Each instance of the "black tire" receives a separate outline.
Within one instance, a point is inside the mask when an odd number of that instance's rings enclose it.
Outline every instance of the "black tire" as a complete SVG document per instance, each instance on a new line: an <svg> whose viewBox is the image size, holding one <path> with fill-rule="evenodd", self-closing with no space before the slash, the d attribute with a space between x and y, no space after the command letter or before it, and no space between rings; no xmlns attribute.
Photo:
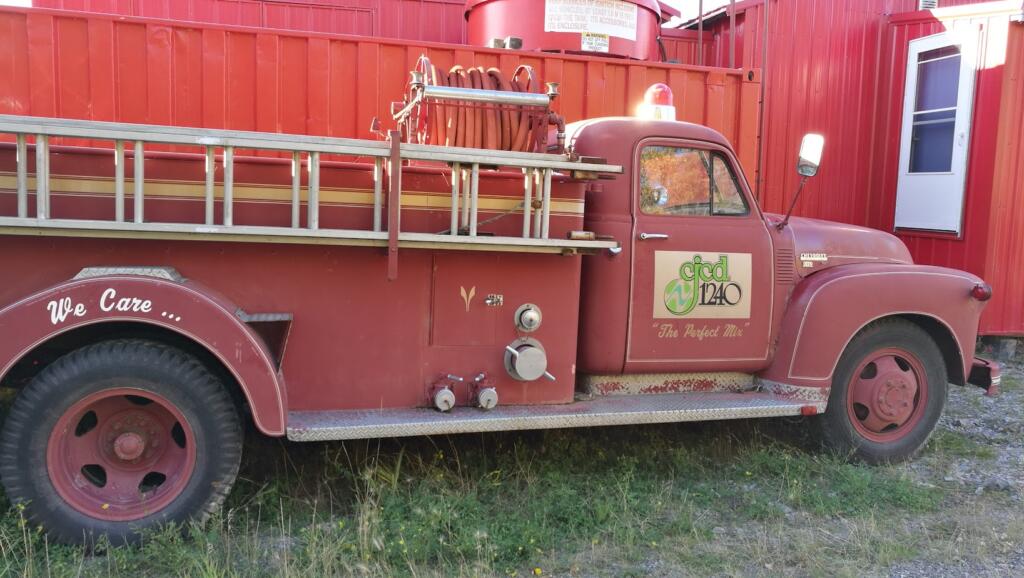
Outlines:
<svg viewBox="0 0 1024 578"><path fill-rule="evenodd" d="M243 438L240 421L230 394L216 377L192 356L156 342L141 340L115 340L90 345L67 354L46 368L19 392L0 433L0 474L10 502L24 506L28 521L45 529L51 538L63 543L91 545L102 535L114 545L138 542L146 531L171 523L181 524L191 520L204 520L221 505L234 483L240 462ZM194 466L190 476L182 476L180 492L163 508L131 521L113 521L86 515L59 495L47 468L47 447L53 428L72 406L85 397L126 385L168 400L185 419L194 439Z"/></svg>
<svg viewBox="0 0 1024 578"><path fill-rule="evenodd" d="M842 355L834 373L827 410L815 419L823 442L827 448L856 460L871 464L895 463L913 458L927 442L945 406L948 391L945 364L940 350L932 338L920 327L906 320L886 320L871 324L855 336ZM926 377L927 397L921 407L920 417L903 431L898 438L882 442L867 438L854 424L849 402L849 389L854 371L875 352L887 348L899 348L916 357Z"/></svg>

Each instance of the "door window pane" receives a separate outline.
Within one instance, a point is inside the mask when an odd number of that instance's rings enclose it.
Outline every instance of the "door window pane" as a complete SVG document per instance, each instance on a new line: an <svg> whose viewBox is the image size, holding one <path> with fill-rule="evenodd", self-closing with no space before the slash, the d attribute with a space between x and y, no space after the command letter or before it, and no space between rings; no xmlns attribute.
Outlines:
<svg viewBox="0 0 1024 578"><path fill-rule="evenodd" d="M946 46L918 54L917 83L911 133L909 173L939 173L951 171L955 132L955 121L960 75L961 56L959 46Z"/></svg>
<svg viewBox="0 0 1024 578"><path fill-rule="evenodd" d="M722 156L715 154L712 158L714 179L713 180L712 210L715 215L746 215L748 211L743 195L730 166Z"/></svg>
<svg viewBox="0 0 1024 578"><path fill-rule="evenodd" d="M641 152L640 175L640 208L643 213L654 215L684 215L689 216L730 215L746 215L749 211L735 175L724 156L709 151L679 147L657 146L647 146Z"/></svg>
<svg viewBox="0 0 1024 578"><path fill-rule="evenodd" d="M947 123L922 125L915 123L912 133L910 168L910 173L950 172L951 168L954 136L954 122L945 122Z"/></svg>
<svg viewBox="0 0 1024 578"><path fill-rule="evenodd" d="M661 146L644 147L641 156L640 194L641 209L644 213L656 215L710 215L710 180L708 172L703 165L700 150Z"/></svg>
<svg viewBox="0 0 1024 578"><path fill-rule="evenodd" d="M909 172L913 173L936 172L949 172L951 169L955 127L955 110L915 114L911 137L910 166Z"/></svg>
<svg viewBox="0 0 1024 578"><path fill-rule="evenodd" d="M957 90L959 82L960 62L959 48L953 46L921 53L918 59L918 81L915 111L923 111L955 107L957 103ZM951 56L944 53L948 48L957 51Z"/></svg>

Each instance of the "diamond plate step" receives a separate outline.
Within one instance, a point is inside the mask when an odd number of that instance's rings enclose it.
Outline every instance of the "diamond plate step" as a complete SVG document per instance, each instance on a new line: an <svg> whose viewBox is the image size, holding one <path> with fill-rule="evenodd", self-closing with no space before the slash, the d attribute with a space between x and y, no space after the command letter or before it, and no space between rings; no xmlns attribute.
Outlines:
<svg viewBox="0 0 1024 578"><path fill-rule="evenodd" d="M801 415L803 408L812 407L818 412L824 411L824 404L797 400L783 399L767 393L681 393L673 394L603 397L561 405L501 406L489 411L461 406L447 413L425 408L403 409L325 411L297 411L288 413L287 437L294 441L317 441L429 435L532 429L542 429L773 417Z"/></svg>

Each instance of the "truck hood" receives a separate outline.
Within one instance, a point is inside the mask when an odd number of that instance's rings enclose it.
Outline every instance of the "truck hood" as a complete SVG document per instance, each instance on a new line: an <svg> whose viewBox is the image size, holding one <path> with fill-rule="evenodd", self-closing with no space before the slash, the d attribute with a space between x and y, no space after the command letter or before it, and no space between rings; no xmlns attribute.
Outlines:
<svg viewBox="0 0 1024 578"><path fill-rule="evenodd" d="M822 269L850 263L889 263L912 264L913 260L905 244L894 235L874 229L810 218L792 217L782 234L791 238L797 272L802 277ZM782 215L769 214L765 216L772 226L782 221Z"/></svg>

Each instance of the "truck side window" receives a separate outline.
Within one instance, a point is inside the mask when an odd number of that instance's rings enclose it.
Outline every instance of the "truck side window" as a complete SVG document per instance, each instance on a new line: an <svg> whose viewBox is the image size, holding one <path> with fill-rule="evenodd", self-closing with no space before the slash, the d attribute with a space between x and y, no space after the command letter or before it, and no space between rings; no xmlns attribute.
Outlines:
<svg viewBox="0 0 1024 578"><path fill-rule="evenodd" d="M654 215L675 215L698 216L723 215L747 215L749 210L734 174L726 158L719 153L699 149L665 146L647 146L641 151L640 168L640 208L643 213Z"/></svg>
<svg viewBox="0 0 1024 578"><path fill-rule="evenodd" d="M735 175L726 159L718 154L712 154L712 170L713 176L712 207L714 215L745 215L749 212L746 202L739 186Z"/></svg>

